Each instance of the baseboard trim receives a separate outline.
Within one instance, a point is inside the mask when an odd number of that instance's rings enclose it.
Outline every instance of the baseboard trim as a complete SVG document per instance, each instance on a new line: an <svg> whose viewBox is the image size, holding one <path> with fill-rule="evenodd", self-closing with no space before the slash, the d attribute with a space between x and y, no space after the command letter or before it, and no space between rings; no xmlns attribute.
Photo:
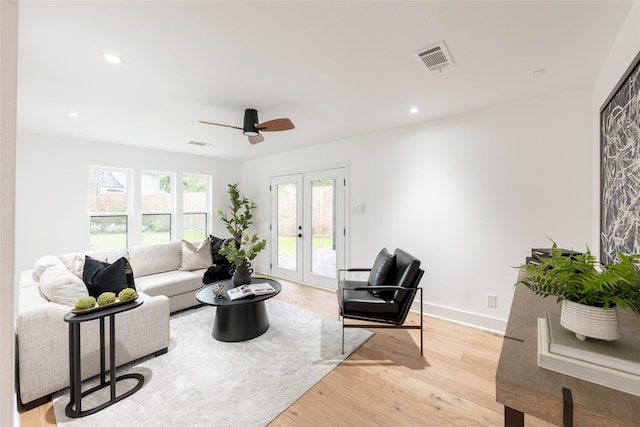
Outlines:
<svg viewBox="0 0 640 427"><path fill-rule="evenodd" d="M504 335L506 329L507 321L502 319L495 318L452 308L427 303L423 303L423 314L432 317L456 323L497 334ZM302 282L297 282L306 286L310 286L333 292L336 292L325 287ZM419 302L414 302L410 311L420 314ZM265 276L271 277L277 280L278 277L256 269L256 273Z"/></svg>
<svg viewBox="0 0 640 427"><path fill-rule="evenodd" d="M506 320L500 319L460 310L428 303L423 303L423 314L432 317L445 320L502 335L505 333L507 322ZM419 303L414 302L411 311L418 313L420 312Z"/></svg>

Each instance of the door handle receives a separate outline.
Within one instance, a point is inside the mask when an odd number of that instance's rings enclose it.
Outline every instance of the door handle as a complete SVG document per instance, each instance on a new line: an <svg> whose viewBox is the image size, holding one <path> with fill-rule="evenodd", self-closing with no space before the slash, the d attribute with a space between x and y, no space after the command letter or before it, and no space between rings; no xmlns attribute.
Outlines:
<svg viewBox="0 0 640 427"><path fill-rule="evenodd" d="M301 238L302 236L301 232L300 234L299 232L298 237Z"/></svg>

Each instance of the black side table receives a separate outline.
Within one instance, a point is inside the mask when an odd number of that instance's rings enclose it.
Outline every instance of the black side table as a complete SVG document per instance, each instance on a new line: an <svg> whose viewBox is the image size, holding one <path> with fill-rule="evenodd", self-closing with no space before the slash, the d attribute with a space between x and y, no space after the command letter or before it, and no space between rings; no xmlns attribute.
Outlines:
<svg viewBox="0 0 640 427"><path fill-rule="evenodd" d="M136 300L112 307L94 311L84 314L77 314L69 313L64 316L64 321L69 323L69 355L70 377L70 402L65 408L65 414L71 418L81 417L95 413L131 395L139 390L144 383L144 377L140 374L135 373L123 375L119 377L115 376L116 363L115 358L115 315L122 312L137 308L144 302L140 295ZM100 321L100 361L101 365L100 384L88 390L81 392L81 356L80 327L81 323L97 319ZM81 405L81 399L86 396L110 385L110 400L89 410L83 411ZM110 358L109 381L106 381L105 360L105 333L104 320L108 315L110 323ZM129 378L137 379L138 383L131 389L116 397L116 381Z"/></svg>

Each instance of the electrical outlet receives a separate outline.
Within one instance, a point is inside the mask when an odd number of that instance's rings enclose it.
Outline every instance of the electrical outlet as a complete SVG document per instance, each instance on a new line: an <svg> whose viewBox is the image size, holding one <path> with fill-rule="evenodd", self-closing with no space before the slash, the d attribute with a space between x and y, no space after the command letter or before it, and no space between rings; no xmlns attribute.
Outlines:
<svg viewBox="0 0 640 427"><path fill-rule="evenodd" d="M496 308L497 306L497 296L495 295L488 294L487 297L487 306L491 308Z"/></svg>

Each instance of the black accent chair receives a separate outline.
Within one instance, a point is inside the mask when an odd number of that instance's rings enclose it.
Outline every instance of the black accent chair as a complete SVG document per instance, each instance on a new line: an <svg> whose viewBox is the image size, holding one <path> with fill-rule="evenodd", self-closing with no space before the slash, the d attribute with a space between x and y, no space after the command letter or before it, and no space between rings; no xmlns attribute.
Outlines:
<svg viewBox="0 0 640 427"><path fill-rule="evenodd" d="M339 270L339 280L337 293L339 309L339 315L342 319L342 351L344 355L344 328L387 328L420 329L420 351L423 355L423 338L422 334L423 322L423 297L422 288L418 286L424 272L420 267L420 260L401 249L396 249L392 255L384 247L379 253L372 268L352 268ZM420 292L420 325L403 325L415 297ZM346 280L347 272L366 272L370 272L367 281ZM354 323L345 323L345 319L373 322L373 324Z"/></svg>

